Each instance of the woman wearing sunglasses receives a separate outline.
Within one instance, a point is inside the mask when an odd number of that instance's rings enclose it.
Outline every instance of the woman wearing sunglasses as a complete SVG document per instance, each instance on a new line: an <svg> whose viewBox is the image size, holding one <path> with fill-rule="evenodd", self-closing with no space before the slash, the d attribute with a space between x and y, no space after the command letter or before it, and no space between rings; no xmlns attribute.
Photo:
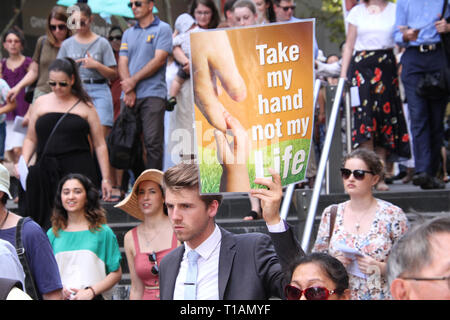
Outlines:
<svg viewBox="0 0 450 320"><path fill-rule="evenodd" d="M111 299L112 295L111 288L121 280L122 272L120 263L122 258L116 236L112 230L106 223L106 212L100 205L99 194L95 186L86 176L79 174L70 174L62 178L58 186L52 218L52 227L47 233L54 252L64 289L63 294L65 300L98 300Z"/></svg>
<svg viewBox="0 0 450 320"><path fill-rule="evenodd" d="M298 259L292 263L289 272L290 283L285 288L285 295L288 300L349 300L350 296L349 283L349 278L346 270L343 264L337 259L325 253L312 253Z"/></svg>
<svg viewBox="0 0 450 320"><path fill-rule="evenodd" d="M76 7L80 8L72 13L74 23L75 21L76 34L65 41L63 43L57 57L60 58L69 57L76 61L79 67L79 71L83 86L86 91L90 96L101 121L104 137L108 135L114 120L114 110L112 97L108 81L117 78L117 63L111 46L106 38L100 36L91 30L91 26L93 19L91 8L85 3L77 3Z"/></svg>
<svg viewBox="0 0 450 320"><path fill-rule="evenodd" d="M52 89L52 93L39 97L30 109L30 122L23 146L23 159L28 165L34 153L37 152L37 164L32 168L30 167L27 179L26 200L26 214L29 215L45 229L49 227L50 216L57 184L60 178L69 173L80 173L86 175L102 191L103 199L107 200L110 196L112 189L109 176L110 172L108 152L98 115L88 95L83 89L75 61L69 58L54 60L49 67L49 79L48 84ZM98 176L92 153L95 152L101 172L101 177ZM53 129L64 115L60 123L52 134ZM36 165L40 166L42 170L36 170ZM44 199L49 202L44 204Z"/></svg>
<svg viewBox="0 0 450 320"><path fill-rule="evenodd" d="M375 152L365 149L358 149L345 156L341 170L344 187L351 200L327 207L323 213L313 251L318 252L326 252L340 260L344 265L349 273L351 295L351 299L360 300L372 299L376 300L391 299L385 274L386 270L386 262L393 244L407 231L407 219L402 209L388 202L374 198L372 191L382 176L383 166L381 159ZM334 215L334 219L329 218Z"/></svg>
<svg viewBox="0 0 450 320"><path fill-rule="evenodd" d="M59 6L52 7L52 9L47 19L46 31L46 35L41 36L37 41L32 61L24 78L12 88L8 94L8 99L15 100L17 96L23 89L37 81L32 98L32 102L40 96L51 92L51 88L48 84L48 68L51 62L56 59L59 50L63 41L72 35L71 31L67 27L67 23L68 17L66 8ZM25 117L27 119L29 114L27 113Z"/></svg>
<svg viewBox="0 0 450 320"><path fill-rule="evenodd" d="M124 245L131 281L130 300L159 300L159 264L163 257L179 245L167 214L167 210L164 203L164 197L162 187L163 172L155 169L148 169L141 174L136 181L131 192L125 199L115 206L121 209L140 221L143 221L138 226L127 232L124 238Z"/></svg>

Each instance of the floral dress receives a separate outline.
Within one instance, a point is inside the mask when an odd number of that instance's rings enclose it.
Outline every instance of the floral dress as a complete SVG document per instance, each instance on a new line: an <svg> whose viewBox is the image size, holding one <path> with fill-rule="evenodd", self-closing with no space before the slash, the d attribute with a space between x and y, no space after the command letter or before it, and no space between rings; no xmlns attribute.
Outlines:
<svg viewBox="0 0 450 320"><path fill-rule="evenodd" d="M408 220L402 209L388 202L376 198L377 206L375 217L367 234L353 234L344 229L343 220L343 215L344 209L349 201L338 204L335 224L330 244L329 234L330 212L331 206L327 207L323 212L317 236L313 250L315 252L324 252L336 257L338 251L335 246L344 245L357 250L363 254L381 262L386 262L393 244L408 230ZM374 272L365 279L349 273L349 285L352 300L380 300L393 299L390 294L387 280L384 275Z"/></svg>

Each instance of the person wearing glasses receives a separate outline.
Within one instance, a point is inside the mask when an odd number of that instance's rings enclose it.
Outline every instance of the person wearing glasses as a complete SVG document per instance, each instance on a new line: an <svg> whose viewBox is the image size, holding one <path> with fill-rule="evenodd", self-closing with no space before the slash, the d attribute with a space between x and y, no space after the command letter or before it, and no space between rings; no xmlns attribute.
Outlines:
<svg viewBox="0 0 450 320"><path fill-rule="evenodd" d="M128 2L138 23L124 31L119 56L119 73L123 92L121 110L126 113L134 113L137 117L138 127L142 129L144 143L147 161L145 169L162 169L164 149L164 120L167 89L165 78L167 59L172 52L172 31L170 25L153 15L154 0L137 1Z"/></svg>
<svg viewBox="0 0 450 320"><path fill-rule="evenodd" d="M47 18L46 31L46 35L41 36L37 41L34 53L32 59L33 60L28 69L27 73L24 78L11 89L8 95L8 100L15 100L19 93L26 87L37 81L33 97L33 102L40 96L51 92L51 88L48 84L48 68L51 62L56 59L59 50L63 41L71 36L72 32L67 26L68 17L66 8L59 6L54 6ZM28 123L29 112L25 116L25 123Z"/></svg>
<svg viewBox="0 0 450 320"><path fill-rule="evenodd" d="M295 260L291 265L288 277L291 283L285 286L285 295L287 300L350 300L349 279L348 274L343 264L337 259L325 253L312 253Z"/></svg>
<svg viewBox="0 0 450 320"><path fill-rule="evenodd" d="M294 0L273 0L274 4L274 9L277 23L278 22L290 22L297 21L300 19L295 18L294 15L296 7Z"/></svg>
<svg viewBox="0 0 450 320"><path fill-rule="evenodd" d="M111 197L110 202L116 202L121 200L124 198L125 190L122 189L122 184L123 170L115 168L111 165L111 176L113 188ZM114 122L115 122L120 113L121 103L121 95L122 89L120 83L121 80L119 76L115 78L110 80L109 84L112 96L114 115ZM116 61L117 63L119 59L119 54L123 32L119 26L112 26L108 33L108 40L113 50Z"/></svg>
<svg viewBox="0 0 450 320"><path fill-rule="evenodd" d="M421 221L413 226L393 247L387 263L387 275L392 295L395 300L450 300L450 214L444 214L444 215L431 219L425 222Z"/></svg>
<svg viewBox="0 0 450 320"><path fill-rule="evenodd" d="M380 179L383 169L382 161L377 154L370 150L364 149L356 149L347 155L344 159L341 171L344 187L351 200L335 205L328 206L323 212L313 251L328 253L342 262L347 269L349 276L351 295L351 300L378 300L391 299L386 276L386 262L394 243L408 230L408 223L407 218L402 209L388 202L373 197L373 189Z"/></svg>
<svg viewBox="0 0 450 320"><path fill-rule="evenodd" d="M37 155L37 162L46 170L36 170L36 166L30 167L27 178L26 199L26 212L45 229L49 227L52 207L57 184L61 176L70 173L80 173L85 175L101 190L104 201L110 198L112 189L109 176L110 172L108 152L98 114L89 96L83 88L75 61L69 58L54 60L49 68L49 85L52 89L52 93L39 97L31 109L30 122L23 147L23 158L26 164L30 165L30 161L35 151ZM102 177L98 176L93 157L92 152L96 153ZM49 139L52 130L60 119L66 112L68 112L54 133Z"/></svg>
<svg viewBox="0 0 450 320"><path fill-rule="evenodd" d="M91 8L85 3L79 3L74 6L79 8L72 13L76 34L63 42L56 58L69 57L76 61L78 65L80 77L84 88L91 98L101 122L105 138L109 133L114 121L114 110L111 92L109 86L109 81L117 77L117 63L112 49L107 39L98 35L91 30L91 26L93 19Z"/></svg>
<svg viewBox="0 0 450 320"><path fill-rule="evenodd" d="M120 280L122 275L121 262L121 254L115 234L107 224L105 211L100 205L100 199L98 190L89 178L81 174L68 174L62 178L58 185L52 217L52 228L48 230L47 235L52 246L58 266L64 288L63 293L65 300L109 300L112 296L112 289Z"/></svg>
<svg viewBox="0 0 450 320"><path fill-rule="evenodd" d="M162 186L163 172L155 169L147 169L139 176L134 184L132 191L125 199L115 206L142 222L139 225L126 233L124 239L124 247L131 279L130 300L160 300L159 281L159 264L163 257L179 245L167 214L167 209L164 202L164 196Z"/></svg>
<svg viewBox="0 0 450 320"><path fill-rule="evenodd" d="M190 6L189 13L196 21L199 27L203 29L212 29L217 28L220 22L220 17L219 12L215 3L215 1L211 0L193 0Z"/></svg>

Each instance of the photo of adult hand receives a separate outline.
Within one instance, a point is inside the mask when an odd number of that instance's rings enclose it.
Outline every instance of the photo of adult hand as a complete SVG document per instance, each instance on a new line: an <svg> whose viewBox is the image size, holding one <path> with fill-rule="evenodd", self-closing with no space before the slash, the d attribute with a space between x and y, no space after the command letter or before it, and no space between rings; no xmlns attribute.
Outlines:
<svg viewBox="0 0 450 320"><path fill-rule="evenodd" d="M201 32L195 33L196 41L191 41L191 50L197 52L203 52L199 54L192 55L192 74L194 82L194 89L195 102L197 106L211 125L225 134L227 127L223 114L225 108L218 98L216 77L219 78L223 87L227 93L234 101L239 102L246 98L246 86L244 81L238 70L228 36L225 31L215 31L214 38L207 32Z"/></svg>
<svg viewBox="0 0 450 320"><path fill-rule="evenodd" d="M233 136L233 141L229 143L225 134L217 129L214 132L217 149L217 155L219 163L222 165L223 171L221 180L220 191L225 192L248 192L250 189L250 185L247 167L247 162L249 155L249 142L247 133L245 129L238 120L226 111L223 111L222 115L229 133Z"/></svg>

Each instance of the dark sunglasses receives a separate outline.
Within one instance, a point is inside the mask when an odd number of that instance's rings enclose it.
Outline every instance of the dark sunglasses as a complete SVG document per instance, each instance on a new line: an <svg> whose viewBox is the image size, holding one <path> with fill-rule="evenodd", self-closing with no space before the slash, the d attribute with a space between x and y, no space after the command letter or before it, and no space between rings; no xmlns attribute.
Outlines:
<svg viewBox="0 0 450 320"><path fill-rule="evenodd" d="M152 274L157 275L159 274L159 270L157 262L156 253L154 252L150 254L149 255L149 261L153 263L155 265L153 265L151 270Z"/></svg>
<svg viewBox="0 0 450 320"><path fill-rule="evenodd" d="M354 178L358 180L363 180L365 177L365 173L368 173L373 175L375 174L371 171L363 170L352 170L354 171L345 168L341 168L340 170L343 179L347 179L349 178L352 173L354 177Z"/></svg>
<svg viewBox="0 0 450 320"><path fill-rule="evenodd" d="M305 297L308 300L327 300L329 296L335 293L335 289L331 291L324 287L310 287L303 290L291 285L287 285L285 288L285 294L288 300L298 300L302 297L303 293Z"/></svg>
<svg viewBox="0 0 450 320"><path fill-rule="evenodd" d="M131 8L132 8L134 4L135 7L141 7L143 3L142 1L133 1L135 2L130 2L128 3L128 7Z"/></svg>
<svg viewBox="0 0 450 320"><path fill-rule="evenodd" d="M58 82L54 81L48 81L49 86L54 87L57 85L59 85L61 87L67 87L68 85L69 84L65 81Z"/></svg>
<svg viewBox="0 0 450 320"><path fill-rule="evenodd" d="M109 42L110 41L114 41L115 40L119 41L123 38L120 36L112 36L108 37Z"/></svg>
<svg viewBox="0 0 450 320"><path fill-rule="evenodd" d="M291 6L278 6L281 8L286 12L290 9L294 11L295 11L296 7L295 5Z"/></svg>
<svg viewBox="0 0 450 320"><path fill-rule="evenodd" d="M58 29L62 31L66 30L67 28L68 27L64 24L61 24L57 25L50 25L50 29L53 31L56 31L54 30Z"/></svg>

